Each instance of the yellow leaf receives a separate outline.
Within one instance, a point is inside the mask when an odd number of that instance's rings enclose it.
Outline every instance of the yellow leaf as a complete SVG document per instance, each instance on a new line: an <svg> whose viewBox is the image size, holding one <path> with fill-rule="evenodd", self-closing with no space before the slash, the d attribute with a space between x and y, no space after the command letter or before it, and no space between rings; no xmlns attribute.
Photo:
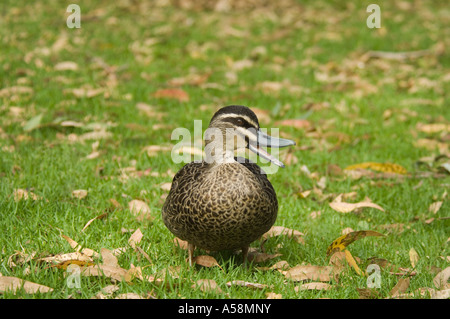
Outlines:
<svg viewBox="0 0 450 319"><path fill-rule="evenodd" d="M68 266L73 264L81 267L94 266L94 263L83 260L71 259L73 260L69 260L63 261L57 264L52 266L57 268L66 270Z"/></svg>
<svg viewBox="0 0 450 319"><path fill-rule="evenodd" d="M419 259L419 255L418 254L414 248L411 248L409 252L410 261L413 268L415 268L416 265Z"/></svg>
<svg viewBox="0 0 450 319"><path fill-rule="evenodd" d="M351 251L345 250L345 257L349 265L351 265L355 270L358 275L364 275L364 274L358 266L355 260L350 252Z"/></svg>
<svg viewBox="0 0 450 319"><path fill-rule="evenodd" d="M371 169L377 171L390 173L403 174L403 175L408 173L406 169L400 165L392 163L385 163L369 162L365 162L363 163L362 163L351 165L345 168L345 170L367 169Z"/></svg>
<svg viewBox="0 0 450 319"><path fill-rule="evenodd" d="M341 251L343 250L349 245L355 241L368 236L386 236L382 234L374 231L368 231L359 231L351 232L338 238L332 242L332 243L327 249L327 256L328 256L337 251Z"/></svg>

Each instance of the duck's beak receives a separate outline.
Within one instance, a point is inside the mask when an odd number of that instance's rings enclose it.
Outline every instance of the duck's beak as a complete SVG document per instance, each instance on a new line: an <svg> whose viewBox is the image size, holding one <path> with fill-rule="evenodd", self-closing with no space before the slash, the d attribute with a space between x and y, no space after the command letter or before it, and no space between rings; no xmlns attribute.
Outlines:
<svg viewBox="0 0 450 319"><path fill-rule="evenodd" d="M272 162L272 163L283 168L285 167L283 163L263 149L262 146L267 147L274 147L279 148L297 144L294 141L287 139L270 136L260 130L256 130L256 139L250 138L248 142L248 148L252 151L257 154L261 157Z"/></svg>

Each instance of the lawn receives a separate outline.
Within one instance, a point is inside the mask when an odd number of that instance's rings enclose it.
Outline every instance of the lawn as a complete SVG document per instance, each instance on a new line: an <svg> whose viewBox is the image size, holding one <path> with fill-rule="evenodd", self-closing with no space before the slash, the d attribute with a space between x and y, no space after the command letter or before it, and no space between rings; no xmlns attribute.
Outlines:
<svg viewBox="0 0 450 319"><path fill-rule="evenodd" d="M397 1L380 3L381 29L366 26L368 1L357 2L284 0L280 1L6 1L2 1L0 25L0 297L5 298L219 298L424 298L449 296L447 279L436 285L436 275L448 276L450 232L449 210L450 160L450 52L450 10L444 1ZM171 149L180 141L171 138L175 128L187 128L197 144L202 136L194 133L194 120L201 120L204 131L216 109L229 104L247 105L257 113L262 128L279 128L280 136L296 140L297 146L281 150L279 156L287 166L268 176L278 196L279 208L276 225L288 231L252 244L255 260L245 269L240 252L217 252L195 251L201 265L188 266L186 250L174 244L174 237L162 223L161 209L174 175L184 164L172 162ZM333 257L326 250L337 237L357 231L374 231L385 236L360 238ZM340 262L339 273L324 279L314 273L306 278L293 275L298 267L310 265L320 269L336 268ZM81 269L110 265L110 271L82 276L76 288L70 284L72 265ZM77 2L81 10L80 28L68 28L68 4ZM379 288L368 288L368 264L380 265ZM381 208L361 207L348 212L333 208L340 201L350 203L373 203ZM22 278L17 289L4 289L4 277ZM49 292L23 285L25 281L52 288ZM142 204L143 210L136 215L132 203ZM253 283L243 287L238 281ZM293 237L292 230L303 233Z"/></svg>

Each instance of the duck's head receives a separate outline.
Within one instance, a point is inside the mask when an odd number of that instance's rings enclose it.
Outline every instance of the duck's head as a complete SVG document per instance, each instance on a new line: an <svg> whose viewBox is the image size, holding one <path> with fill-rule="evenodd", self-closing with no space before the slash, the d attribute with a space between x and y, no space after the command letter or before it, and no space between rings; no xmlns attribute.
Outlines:
<svg viewBox="0 0 450 319"><path fill-rule="evenodd" d="M263 149L262 147L275 147L277 148L295 145L294 141L287 139L270 136L260 130L258 118L250 108L238 105L231 105L222 108L217 111L212 118L205 134L205 151L208 159L208 153L213 161L223 162L234 158L234 151L245 147L259 155L261 157L281 167L285 167L283 163Z"/></svg>

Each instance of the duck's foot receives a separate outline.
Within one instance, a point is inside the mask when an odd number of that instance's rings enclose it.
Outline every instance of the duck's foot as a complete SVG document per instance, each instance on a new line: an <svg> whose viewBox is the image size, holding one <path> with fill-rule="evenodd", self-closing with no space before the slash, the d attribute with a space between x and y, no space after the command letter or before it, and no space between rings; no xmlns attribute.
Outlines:
<svg viewBox="0 0 450 319"><path fill-rule="evenodd" d="M188 256L189 266L192 266L193 264L193 256L195 248L194 244L188 243Z"/></svg>
<svg viewBox="0 0 450 319"><path fill-rule="evenodd" d="M249 246L248 245L241 248L242 250L243 260L243 264L244 268L247 268L248 266L248 262L249 262L248 258L248 254Z"/></svg>

